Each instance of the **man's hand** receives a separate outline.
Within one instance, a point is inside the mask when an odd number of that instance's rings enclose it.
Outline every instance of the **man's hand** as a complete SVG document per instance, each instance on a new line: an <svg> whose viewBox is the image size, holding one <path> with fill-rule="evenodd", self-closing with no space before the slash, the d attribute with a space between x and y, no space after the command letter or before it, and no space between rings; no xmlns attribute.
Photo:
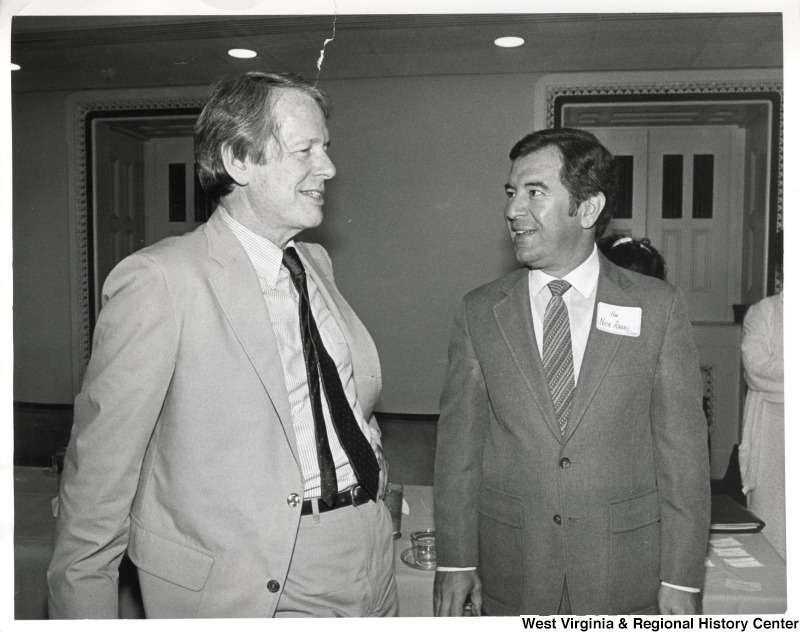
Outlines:
<svg viewBox="0 0 800 632"><path fill-rule="evenodd" d="M701 613L701 593L681 590L661 584L658 593L658 603L660 615L692 615Z"/></svg>
<svg viewBox="0 0 800 632"><path fill-rule="evenodd" d="M480 616L482 604L482 589L480 580L476 570L467 570L465 571L437 571L435 576L434 589L434 615L438 617L451 616L464 616L464 607L468 596L471 602L471 616Z"/></svg>
<svg viewBox="0 0 800 632"><path fill-rule="evenodd" d="M373 447L380 470L378 488L377 492L378 499L383 499L389 482L389 470L388 461L386 460L381 446L375 444Z"/></svg>

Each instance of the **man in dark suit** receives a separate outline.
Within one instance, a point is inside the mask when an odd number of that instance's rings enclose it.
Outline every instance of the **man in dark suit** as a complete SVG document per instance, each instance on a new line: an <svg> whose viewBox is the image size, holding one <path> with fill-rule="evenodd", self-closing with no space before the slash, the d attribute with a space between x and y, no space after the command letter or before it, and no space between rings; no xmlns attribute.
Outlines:
<svg viewBox="0 0 800 632"><path fill-rule="evenodd" d="M619 268L598 254L594 241L608 223L614 176L613 157L591 134L580 130L551 129L528 135L513 147L505 215L518 261L525 266L466 295L459 309L449 351L449 370L441 404L435 471L435 515L439 567L435 580L435 613L440 616L460 616L465 610L492 615L551 614L699 613L710 512L709 467L698 358L681 291L664 282Z"/></svg>
<svg viewBox="0 0 800 632"><path fill-rule="evenodd" d="M106 280L91 360L75 408L75 419L61 486L55 550L48 573L50 618L112 618L118 616L117 583L119 561L126 551L137 568L147 618L394 615L397 610L390 515L381 501L387 475L373 409L381 384L378 356L372 338L335 285L330 260L322 246L293 240L301 231L321 224L326 182L337 172L328 154L328 100L320 90L295 76L253 72L217 83L195 129L195 152L202 184L219 205L209 222L191 233L159 242L122 261Z"/></svg>

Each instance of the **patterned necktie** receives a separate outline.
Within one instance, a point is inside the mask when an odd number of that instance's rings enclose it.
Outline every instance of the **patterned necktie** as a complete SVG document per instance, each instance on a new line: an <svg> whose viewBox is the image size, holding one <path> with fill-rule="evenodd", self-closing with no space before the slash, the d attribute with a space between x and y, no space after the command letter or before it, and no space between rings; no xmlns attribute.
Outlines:
<svg viewBox="0 0 800 632"><path fill-rule="evenodd" d="M316 434L322 488L321 497L328 506L332 506L337 491L336 476L325 427L320 394L320 376L330 412L333 424L340 442L348 457L357 478L373 498L377 497L379 474L379 467L374 451L357 422L343 388L336 364L325 348L312 313L306 281L306 274L302 263L294 248L289 247L284 250L283 261L299 294L300 325Z"/></svg>
<svg viewBox="0 0 800 632"><path fill-rule="evenodd" d="M574 393L574 370L568 310L562 296L572 286L567 282L560 279L547 283L552 295L546 309L543 326L543 363L550 391L561 433L563 436L569 416Z"/></svg>

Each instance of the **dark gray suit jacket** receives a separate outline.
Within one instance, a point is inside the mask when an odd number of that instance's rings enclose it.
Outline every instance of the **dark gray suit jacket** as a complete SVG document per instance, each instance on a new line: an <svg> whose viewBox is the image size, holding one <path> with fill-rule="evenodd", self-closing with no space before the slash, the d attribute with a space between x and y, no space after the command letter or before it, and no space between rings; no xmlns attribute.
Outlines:
<svg viewBox="0 0 800 632"><path fill-rule="evenodd" d="M621 306L642 307L641 334L634 338L597 330L595 312L565 437L560 434L534 335L528 288L528 269L519 269L466 295L457 316L449 353L449 372L441 401L435 479L435 515L440 566L477 566L483 585L484 606L489 614L556 614L566 576L574 614L619 614L653 610L660 581L701 588L709 523L710 487L706 421L702 409L702 388L697 354L682 292L669 284L616 267L602 257L596 301Z"/></svg>

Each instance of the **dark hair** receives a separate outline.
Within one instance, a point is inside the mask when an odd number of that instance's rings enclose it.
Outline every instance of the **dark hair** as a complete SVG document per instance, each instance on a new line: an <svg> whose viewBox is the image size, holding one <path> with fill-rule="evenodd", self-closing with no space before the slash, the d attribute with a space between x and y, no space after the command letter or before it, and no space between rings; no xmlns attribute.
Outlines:
<svg viewBox="0 0 800 632"><path fill-rule="evenodd" d="M329 99L320 89L294 74L251 71L233 78L220 80L212 86L209 99L196 122L194 134L194 149L200 183L211 198L216 201L233 191L234 181L227 172L222 161L222 150L225 145L230 147L235 157L242 160L248 158L261 165L264 161L264 147L269 136L277 133L276 122L273 117L273 108L276 91L288 89L300 90L312 97L320 107L326 119L330 116L332 109Z"/></svg>
<svg viewBox="0 0 800 632"><path fill-rule="evenodd" d="M611 218L611 207L616 186L616 172L613 156L600 142L595 136L583 130L568 128L543 129L527 135L514 145L510 153L511 161L554 145L559 150L562 159L561 182L570 193L570 214L575 214L580 204L601 191L605 196L606 202L595 225L595 237L601 237Z"/></svg>
<svg viewBox="0 0 800 632"><path fill-rule="evenodd" d="M602 254L615 264L642 274L664 280L666 279L666 264L664 258L651 244L647 237L639 240L627 236L614 234L597 241L598 248Z"/></svg>

